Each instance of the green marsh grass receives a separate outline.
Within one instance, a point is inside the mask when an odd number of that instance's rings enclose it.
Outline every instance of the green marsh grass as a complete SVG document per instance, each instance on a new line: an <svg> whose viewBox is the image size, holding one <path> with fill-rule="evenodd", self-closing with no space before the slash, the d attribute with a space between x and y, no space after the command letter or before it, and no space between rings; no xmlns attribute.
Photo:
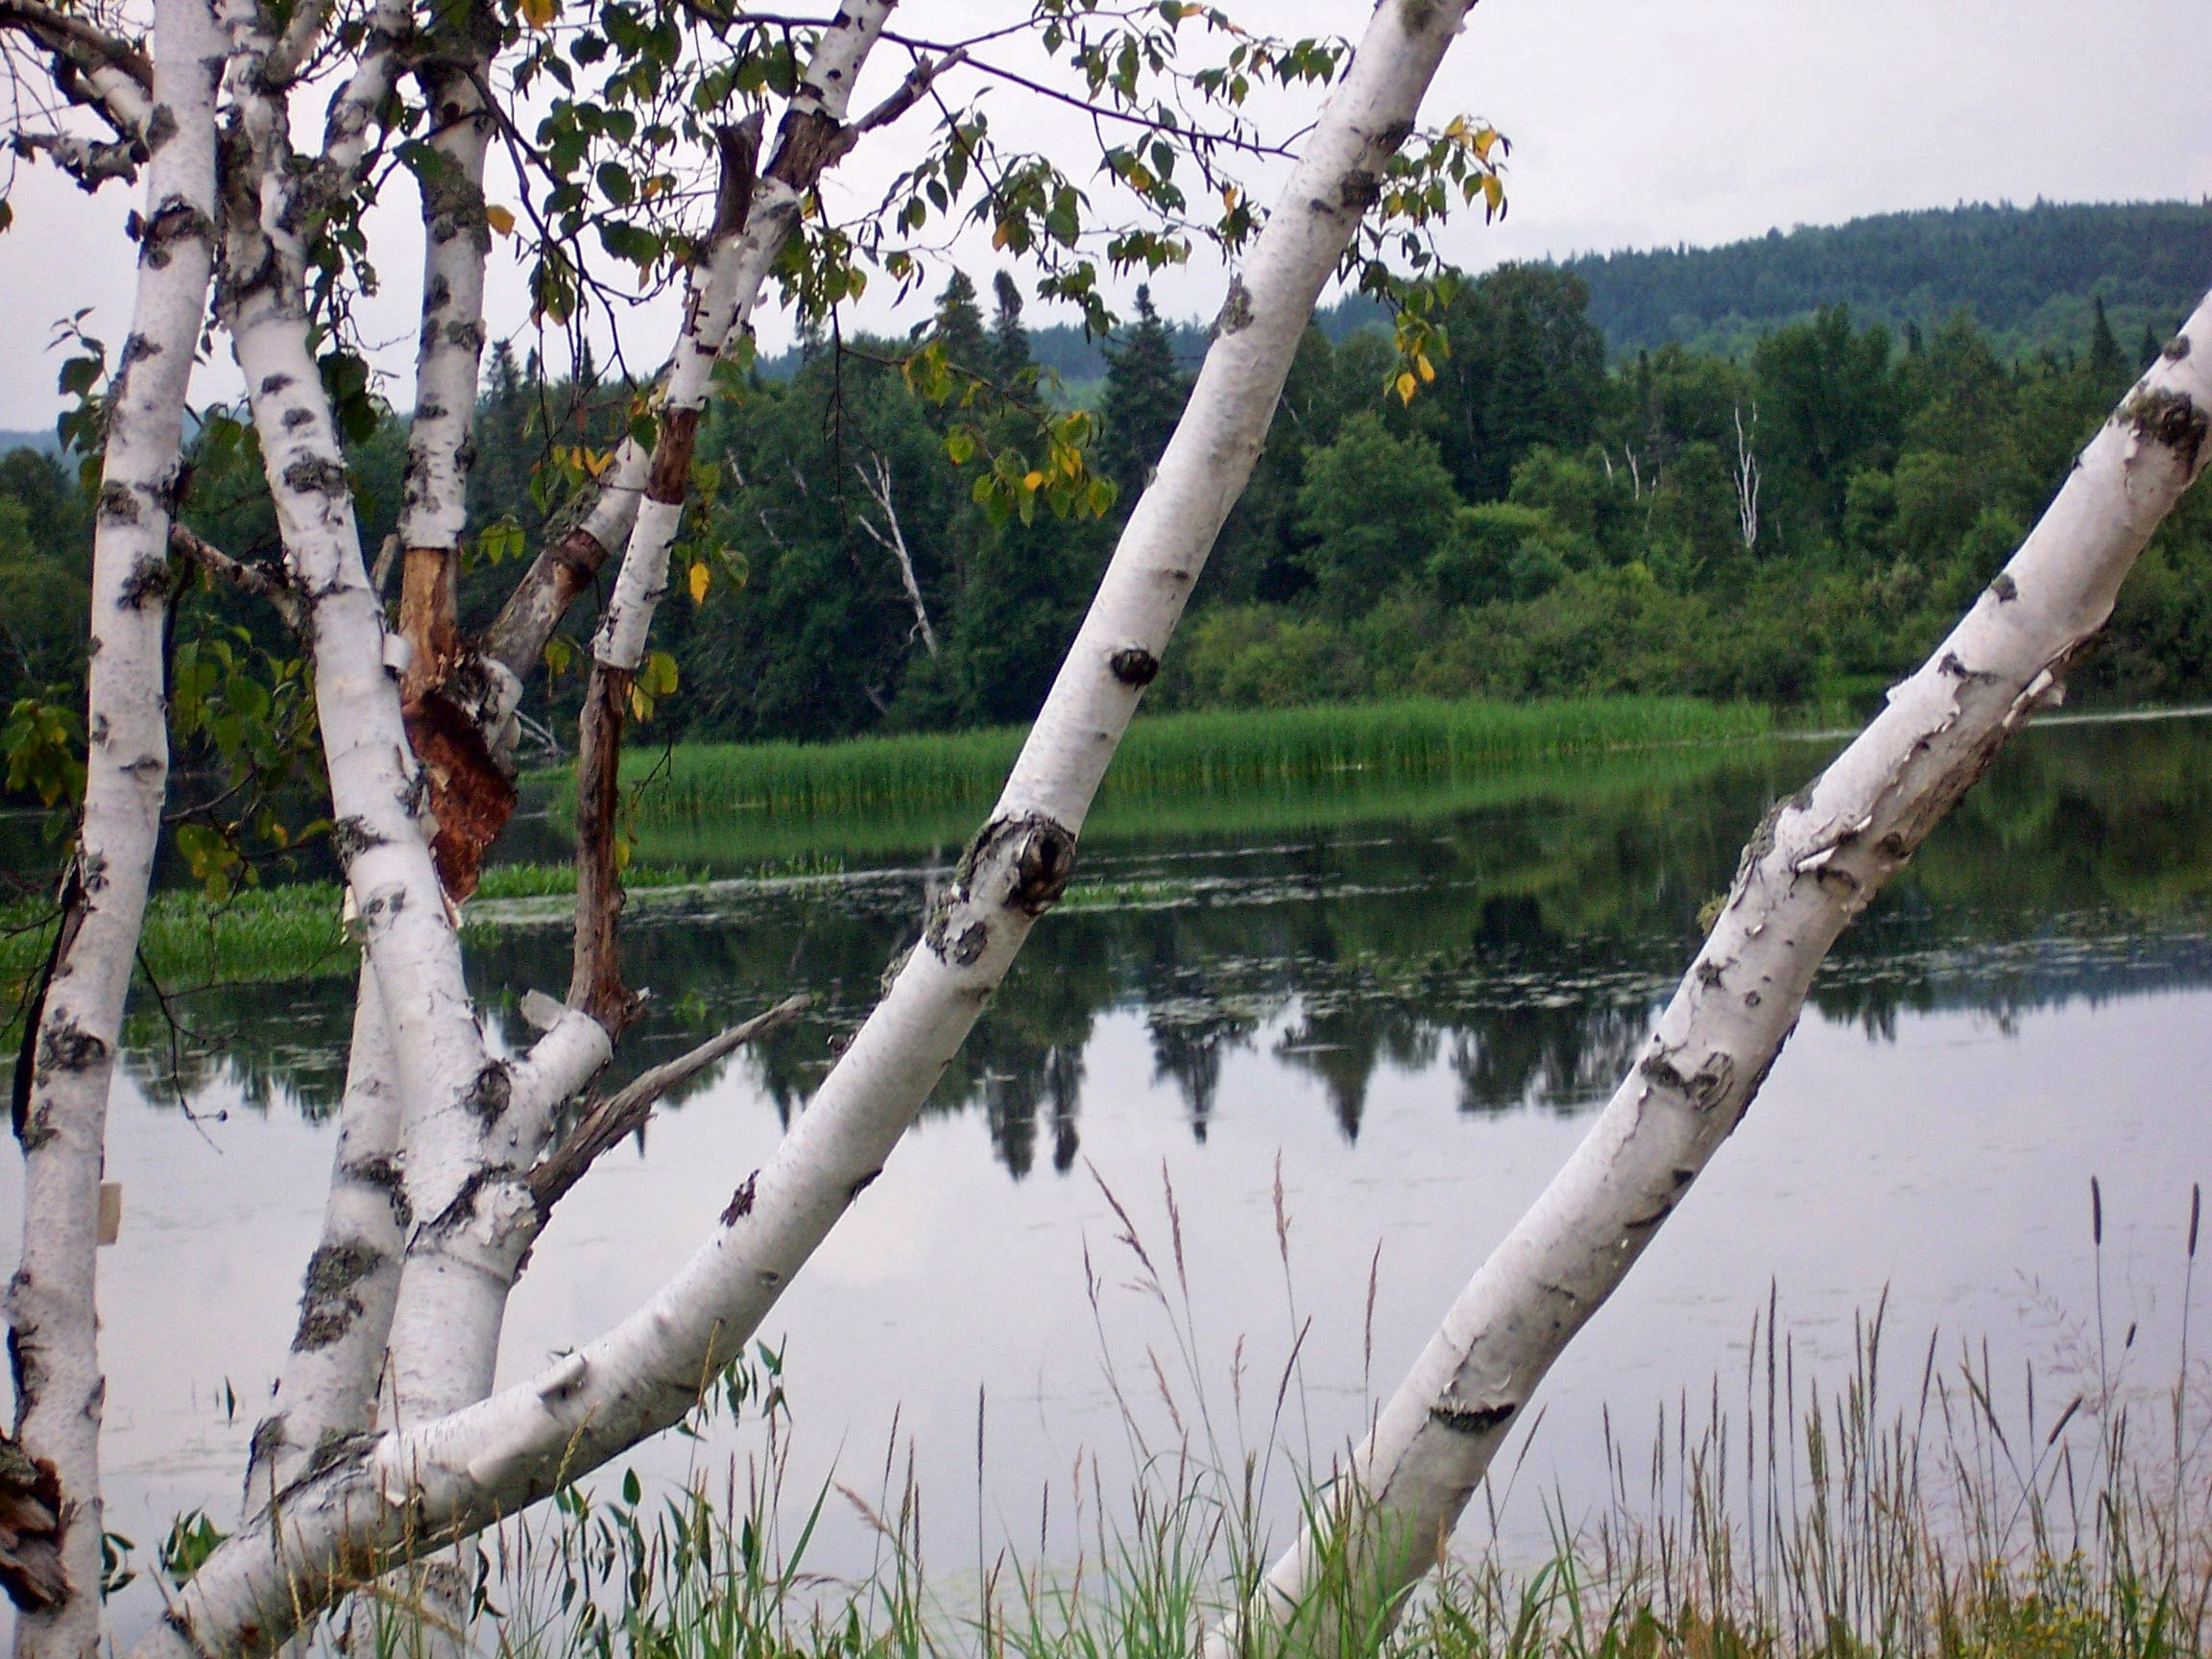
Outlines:
<svg viewBox="0 0 2212 1659"><path fill-rule="evenodd" d="M1702 774L1773 731L1767 710L1660 698L1525 705L1412 703L1358 708L1166 715L1134 722L1084 829L1092 845L1136 835L1282 832L1382 818L1423 820L1534 796L1639 788ZM721 871L819 856L869 857L958 849L974 833L1003 782L1024 732L1007 729L960 734L864 739L836 745L680 745L633 800L630 821L640 855L663 863L710 865ZM562 778L547 774L531 784L556 816L567 810Z"/></svg>
<svg viewBox="0 0 2212 1659"><path fill-rule="evenodd" d="M1471 780L1513 763L1689 744L1717 744L1764 735L1772 729L1765 708L1663 698L1618 698L1527 703L1422 701L1265 711L1202 711L1142 718L1132 724L1105 781L1101 808L1120 800L1205 797L1323 785L1337 787ZM969 733L875 737L831 744L677 745L660 775L637 793L633 817L640 828L781 819L821 822L880 817L931 819L935 807L970 820L988 807L1012 765L1027 729L1009 727Z"/></svg>

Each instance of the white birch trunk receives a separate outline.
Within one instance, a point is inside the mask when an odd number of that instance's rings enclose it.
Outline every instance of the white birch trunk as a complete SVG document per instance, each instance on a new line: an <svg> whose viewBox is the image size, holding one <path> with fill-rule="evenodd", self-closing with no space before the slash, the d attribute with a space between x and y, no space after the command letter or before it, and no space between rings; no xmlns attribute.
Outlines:
<svg viewBox="0 0 2212 1659"><path fill-rule="evenodd" d="M257 1514L319 1455L325 1455L341 1438L372 1429L376 1388L398 1285L400 1260L411 1219L399 1166L401 1104L380 993L366 959L360 972L348 1072L323 1234L303 1274L300 1319L272 1411L254 1429L245 1490L245 1514Z"/></svg>
<svg viewBox="0 0 2212 1659"><path fill-rule="evenodd" d="M247 386L294 585L309 598L320 717L336 823L333 838L345 867L392 1040L401 1098L406 1204L420 1223L410 1244L390 1336L397 1401L437 1413L481 1391L496 1343L503 1286L494 1299L478 1287L470 1202L499 1143L517 1135L517 1117L541 1140L544 1113L606 1061L606 1038L565 1022L541 1046L547 1059L519 1091L508 1069L490 1060L465 987L459 946L421 818L424 782L408 746L381 611L363 565L345 463L308 342L301 250L292 239L284 112L252 67L269 48L262 14L253 0L233 0L228 12L237 56L231 83L262 173L257 221L235 216L228 228L223 312ZM437 1260L450 1247L466 1258L455 1272Z"/></svg>
<svg viewBox="0 0 2212 1659"><path fill-rule="evenodd" d="M537 1378L437 1422L401 1431L293 1489L275 1526L266 1521L224 1545L181 1595L171 1621L139 1647L146 1659L262 1647L405 1543L465 1533L539 1498L676 1420L695 1402L699 1382L733 1357L833 1223L875 1178L999 981L1035 919L1056 900L1070 871L1075 832L1220 525L1249 474L1304 325L1374 193L1379 171L1402 140L1465 8L1388 6L1382 9L1229 301L1198 386L1004 794L895 983L766 1167L737 1180L720 1226L680 1273L635 1315Z"/></svg>
<svg viewBox="0 0 2212 1659"><path fill-rule="evenodd" d="M411 421L399 532L405 549L434 549L455 557L467 527L467 485L473 454L471 437L485 331L483 318L484 278L491 239L482 180L493 125L475 78L490 68L481 57L424 65L420 75L431 104L432 132L426 145L441 164L425 167L420 181L425 239L422 314L418 347L416 401Z"/></svg>
<svg viewBox="0 0 2212 1659"><path fill-rule="evenodd" d="M854 84L897 0L847 0L825 30L781 127L778 152L759 180L739 234L717 239L709 250L704 278L694 282L661 403L661 419L696 421L711 396L711 373L729 338L744 327L782 247L799 223L805 192L813 186L846 120ZM687 466L673 478L650 480L637 514L616 583L594 641L594 659L603 666L634 674L642 662L653 613L667 588L668 557L683 513Z"/></svg>
<svg viewBox="0 0 2212 1659"><path fill-rule="evenodd" d="M60 1577L18 1615L15 1651L29 1659L87 1659L99 1646L102 1517L98 1449L105 1385L97 1356L95 1265L106 1113L124 1007L158 839L168 760L163 640L169 592L167 540L180 464L182 418L212 264L216 181L214 99L223 45L204 0L159 0L155 16L155 105L163 132L152 138L133 320L112 388L93 551L86 798L52 973L37 1010L32 1070L19 1078L13 1123L25 1155L24 1246L8 1296L20 1450L52 1473L59 1489Z"/></svg>
<svg viewBox="0 0 2212 1659"><path fill-rule="evenodd" d="M1816 781L1774 808L1747 847L1725 907L1636 1065L1565 1167L1466 1286L1355 1455L1319 1527L1277 1563L1243 1625L1228 1624L1207 1644L1208 1659L1272 1650L1288 1632L1316 1647L1387 1617L1440 1556L1460 1513L1518 1414L1566 1344L1611 1293L1743 1115L1795 1022L1814 974L1836 939L1984 770L2005 739L2061 688L2064 673L2107 620L2120 583L2159 523L2212 457L2212 300L2211 296L2079 459L2069 481L2026 543L1923 667L1891 690L1887 707ZM1325 1610L1314 1599L1324 1572L1334 1580ZM1326 1626L1297 1629L1311 1609Z"/></svg>

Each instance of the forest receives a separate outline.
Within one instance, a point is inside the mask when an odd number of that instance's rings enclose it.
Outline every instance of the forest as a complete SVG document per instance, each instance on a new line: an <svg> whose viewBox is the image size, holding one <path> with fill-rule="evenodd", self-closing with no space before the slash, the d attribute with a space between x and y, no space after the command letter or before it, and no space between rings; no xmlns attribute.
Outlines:
<svg viewBox="0 0 2212 1659"><path fill-rule="evenodd" d="M1674 344L1613 354L1577 267L1508 266L1456 285L1433 320L1432 381L1404 378L1400 346L1381 325L1307 330L1251 487L1236 509L1150 707L1264 707L1397 696L1675 694L1826 708L1863 704L1923 654L2009 552L2067 474L2071 457L2159 345L2161 329L2127 341L2095 297L2079 342L2010 360L1965 314L1895 331L1839 303L1768 330L1736 359ZM809 337L787 365L754 364L701 432L678 600L663 612L652 738L805 739L1022 722L1033 713L1135 496L1181 411L1190 380L1177 331L1140 293L1135 317L1105 343L1107 373L1088 412L1037 355L1014 281L995 276L988 296L957 273L911 338ZM463 618L478 624L507 579L495 567L541 540L546 509L618 436L630 391L592 373L551 383L503 343L492 350L479 416ZM8 592L0 706L62 710L76 702L84 632L87 506L77 468L20 448L0 460L0 578ZM2077 694L2108 704L2183 701L2212 691L2212 506L2186 501L2148 554ZM218 410L204 416L183 519L216 545L252 562L278 553L250 427ZM356 385L348 407L354 486L371 547L392 530L398 509L405 422ZM531 709L559 730L580 695L590 603L550 645ZM206 588L187 601L236 626L235 650L293 657L266 608ZM1092 512L1072 512L1027 457L1087 442Z"/></svg>

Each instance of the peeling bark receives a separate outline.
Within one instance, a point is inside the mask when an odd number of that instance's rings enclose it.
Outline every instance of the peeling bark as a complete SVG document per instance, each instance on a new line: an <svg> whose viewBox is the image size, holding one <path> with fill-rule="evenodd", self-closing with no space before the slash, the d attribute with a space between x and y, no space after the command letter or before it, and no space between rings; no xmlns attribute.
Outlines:
<svg viewBox="0 0 2212 1659"><path fill-rule="evenodd" d="M164 230L143 240L131 336L112 388L94 538L91 608L96 647L87 675L87 789L60 932L15 1082L14 1125L24 1152L24 1244L7 1299L17 1404L15 1441L6 1448L4 1521L16 1539L0 1580L17 1603L16 1652L28 1659L86 1659L98 1649L102 1514L98 1447L105 1388L97 1352L95 1265L106 1113L122 1017L158 838L168 762L162 638L168 608L167 544L193 354L205 311L216 196L214 99L223 45L204 0L160 0L156 10L154 87L175 125L148 160L146 222Z"/></svg>
<svg viewBox="0 0 2212 1659"><path fill-rule="evenodd" d="M445 889L458 902L474 893L484 854L503 829L517 802L514 786L498 757L500 733L520 696L521 680L495 663L466 653L458 617L458 578L482 347L484 276L492 238L482 183L493 123L479 88L490 62L465 36L483 31L472 12L434 40L435 51L416 67L433 114L427 159L418 170L425 245L422 312L399 532L404 549L399 624L411 650L400 686L409 736L429 781L433 853Z"/></svg>
<svg viewBox="0 0 2212 1659"><path fill-rule="evenodd" d="M1813 976L1836 939L1980 777L2008 736L2062 691L2065 674L2107 621L2119 585L2161 520L2212 458L2212 296L2182 332L2191 349L2155 364L2080 456L2063 490L2017 554L1919 671L1891 689L1887 707L1811 785L1777 805L1747 845L1725 905L1636 1065L1562 1171L1471 1280L1350 1462L1318 1524L1272 1569L1244 1626L1221 1629L1206 1646L1210 1659L1271 1650L1301 1634L1298 1622L1325 1573L1359 1600L1329 1607L1329 1623L1355 1629L1390 1615L1438 1557L1510 1424L1571 1339L1614 1290L1748 1108L1795 1022Z"/></svg>

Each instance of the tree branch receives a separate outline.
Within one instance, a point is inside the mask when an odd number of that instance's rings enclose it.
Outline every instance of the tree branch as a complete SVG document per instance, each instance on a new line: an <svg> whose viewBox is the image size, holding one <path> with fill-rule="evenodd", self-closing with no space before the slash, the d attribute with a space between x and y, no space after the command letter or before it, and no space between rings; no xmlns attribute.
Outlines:
<svg viewBox="0 0 2212 1659"><path fill-rule="evenodd" d="M784 1025L813 1005L811 997L802 994L788 998L760 1015L722 1032L680 1057L645 1072L619 1091L595 1104L557 1149L547 1155L529 1174L528 1183L541 1223L602 1154L644 1127L659 1099L726 1055Z"/></svg>
<svg viewBox="0 0 2212 1659"><path fill-rule="evenodd" d="M181 523L172 523L167 543L172 555L188 561L220 581L268 601L294 632L302 632L308 623L306 604L282 574L236 559L219 549Z"/></svg>

